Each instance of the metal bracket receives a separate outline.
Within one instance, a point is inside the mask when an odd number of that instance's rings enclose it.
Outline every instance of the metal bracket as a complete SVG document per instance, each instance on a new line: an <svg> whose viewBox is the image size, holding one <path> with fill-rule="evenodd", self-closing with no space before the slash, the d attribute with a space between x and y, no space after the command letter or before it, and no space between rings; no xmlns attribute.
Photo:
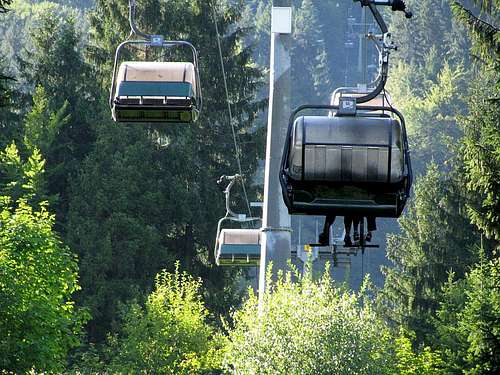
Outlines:
<svg viewBox="0 0 500 375"><path fill-rule="evenodd" d="M337 114L337 116L355 116L356 114L357 107L356 106L356 98L348 97L340 97L339 102L339 108Z"/></svg>
<svg viewBox="0 0 500 375"><path fill-rule="evenodd" d="M151 39L150 37L151 42L150 42L152 47L162 47L164 43L164 37L160 35L151 35Z"/></svg>

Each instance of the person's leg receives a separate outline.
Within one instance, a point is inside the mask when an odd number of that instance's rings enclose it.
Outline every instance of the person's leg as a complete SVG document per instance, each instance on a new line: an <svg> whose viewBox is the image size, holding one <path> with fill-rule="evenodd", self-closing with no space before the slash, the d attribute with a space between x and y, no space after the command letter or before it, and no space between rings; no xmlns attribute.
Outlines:
<svg viewBox="0 0 500 375"><path fill-rule="evenodd" d="M355 242L359 241L360 238L359 233L359 225L361 220L363 220L365 219L361 217L354 217L353 220L353 228L354 226L353 233L353 239Z"/></svg>
<svg viewBox="0 0 500 375"><path fill-rule="evenodd" d="M352 246L352 242L350 236L351 229L353 221L353 218L349 216L345 216L344 218L345 234L344 241L344 245L347 247Z"/></svg>
<svg viewBox="0 0 500 375"><path fill-rule="evenodd" d="M377 229L376 222L376 218L373 216L368 216L367 219L367 231L368 231L365 238L367 242L371 242L372 238L372 231L378 230Z"/></svg>
<svg viewBox="0 0 500 375"><path fill-rule="evenodd" d="M376 221L376 217L372 216L368 216L367 219L367 230L371 232L377 230Z"/></svg>
<svg viewBox="0 0 500 375"><path fill-rule="evenodd" d="M319 244L324 245L324 246L329 245L330 232L330 228L333 223L334 223L336 216L334 215L327 215L325 218L325 222L324 224L323 231L319 236Z"/></svg>

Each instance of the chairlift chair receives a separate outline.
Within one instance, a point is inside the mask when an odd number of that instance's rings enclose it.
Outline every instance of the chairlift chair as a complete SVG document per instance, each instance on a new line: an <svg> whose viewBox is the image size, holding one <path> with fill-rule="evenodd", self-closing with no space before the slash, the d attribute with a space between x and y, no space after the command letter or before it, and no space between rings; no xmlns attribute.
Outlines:
<svg viewBox="0 0 500 375"><path fill-rule="evenodd" d="M291 114L279 175L284 201L290 214L392 217L400 217L409 196L412 182L412 171L404 116L388 102L384 90L387 79L390 50L395 48L390 40L388 29L375 5L398 5L398 9L406 12L404 2L398 1L361 0L363 6L369 6L383 34L372 39L382 42L378 49L380 54L380 74L371 90L338 89L334 94L330 105L302 105ZM325 115L299 115L305 111L325 111Z"/></svg>
<svg viewBox="0 0 500 375"><path fill-rule="evenodd" d="M194 46L186 41L168 41L159 35L150 35L140 32L135 25L135 0L130 0L130 22L132 34L141 38L136 40L128 40L120 44L116 50L109 102L112 112L113 119L117 122L133 122L146 123L150 122L165 123L181 123L188 124L194 122L198 117L202 107L201 84L200 86L198 55ZM142 46L161 49L176 48L187 48L191 51L192 61L183 62L173 61L125 61L120 63L121 54L126 46Z"/></svg>
<svg viewBox="0 0 500 375"><path fill-rule="evenodd" d="M400 217L410 193L412 172L404 119L401 113L392 107L372 105L361 105L352 116L338 115L339 105L327 106L302 106L292 116L286 141L280 176L284 200L290 214L300 214L323 215L329 214L386 217ZM331 116L296 116L305 109L320 109L334 111Z"/></svg>
<svg viewBox="0 0 500 375"><path fill-rule="evenodd" d="M236 182L243 180L240 175L233 176L222 176L218 183L230 181L224 192L226 197L226 214L223 218L219 220L217 231L215 249L214 249L216 264L220 266L235 266L254 267L260 265L261 243L261 230L244 228L232 229L223 227L229 222L237 223L242 226L254 222L260 221L260 218L248 217L246 215L233 212L230 207L230 195L231 189Z"/></svg>

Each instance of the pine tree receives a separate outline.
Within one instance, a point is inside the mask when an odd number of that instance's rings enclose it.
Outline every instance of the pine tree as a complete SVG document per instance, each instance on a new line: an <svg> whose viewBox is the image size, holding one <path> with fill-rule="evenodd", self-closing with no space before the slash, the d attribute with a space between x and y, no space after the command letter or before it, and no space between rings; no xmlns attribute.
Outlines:
<svg viewBox="0 0 500 375"><path fill-rule="evenodd" d="M410 22L402 17L398 11L391 16L390 28L399 50L393 54L393 62L402 61L405 65L409 65L411 73L414 77L414 91L420 95L424 95L426 88L426 83L430 80L435 82L444 62L448 62L453 67L457 64L463 64L468 65L468 57L465 52L468 47L465 30L456 23L451 15L451 10L448 2L439 0L410 0L406 2L414 15Z"/></svg>
<svg viewBox="0 0 500 375"><path fill-rule="evenodd" d="M500 264L498 258L488 262L484 259L461 280L453 280L453 274L443 288L443 297L434 323L439 341L439 349L444 355L446 364L450 373L490 374L500 372L500 335L498 329L500 322L500 290L498 286L500 282Z"/></svg>
<svg viewBox="0 0 500 375"><path fill-rule="evenodd" d="M380 297L384 313L391 322L416 332L417 342L432 341L432 317L438 308L441 288L447 280L449 272L454 272L457 278L463 278L469 266L473 265L478 259L473 249L480 239L466 216L464 207L466 200L463 196L462 182L452 175L448 177L438 171L437 166L432 163L426 175L417 180L414 200L407 212L400 220L401 234L391 235L388 240L387 256L392 263L393 267L383 267L383 272L386 276L385 285Z"/></svg>
<svg viewBox="0 0 500 375"><path fill-rule="evenodd" d="M94 137L91 123L99 117L100 109L97 99L99 98L95 80L92 76L92 69L84 62L81 48L80 36L76 29L74 15L61 20L49 11L41 15L39 26L30 32L34 50L29 56L24 58L22 76L33 90L27 97L32 97L33 108L25 119L24 136L27 142L41 149L47 162L47 179L50 194L59 198L55 205L58 222L58 229L63 230L68 208L69 194L69 176L75 173L81 162L89 151Z"/></svg>
<svg viewBox="0 0 500 375"><path fill-rule="evenodd" d="M478 200L469 205L469 211L472 222L488 237L496 240L498 245L500 238L500 156L498 152L500 145L500 109L498 104L500 100L500 51L499 46L500 30L492 25L475 16L458 2L454 2L453 9L459 20L467 25L473 37L472 52L479 56L479 69L473 80L471 92L468 99L468 106L469 114L461 118L460 124L465 134L462 144L462 152L465 168L465 178L471 195L478 196ZM500 2L496 1L476 1L494 20L498 21L500 10Z"/></svg>

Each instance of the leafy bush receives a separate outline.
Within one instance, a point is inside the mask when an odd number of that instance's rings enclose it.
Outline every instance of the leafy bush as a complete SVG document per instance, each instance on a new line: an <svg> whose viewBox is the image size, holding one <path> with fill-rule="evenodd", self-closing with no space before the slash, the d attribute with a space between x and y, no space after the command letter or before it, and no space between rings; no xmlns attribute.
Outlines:
<svg viewBox="0 0 500 375"><path fill-rule="evenodd" d="M149 295L144 308L135 303L129 306L124 316L124 322L122 334L110 338L110 349L113 353L110 368L111 373L193 374L202 373L207 373L220 367L220 352L221 342L217 337L213 328L206 323L208 313L199 294L201 281L185 273L179 273L178 266L174 274L164 271L157 275L155 290Z"/></svg>
<svg viewBox="0 0 500 375"><path fill-rule="evenodd" d="M17 203L17 208L13 208L9 198L1 197L0 206L0 368L18 373L26 373L32 368L43 371L61 371L65 365L68 351L79 344L79 336L85 315L79 313L74 307L71 296L78 289L77 278L77 264L69 249L63 245L53 230L54 218L43 205L39 211L35 211L21 198Z"/></svg>
<svg viewBox="0 0 500 375"><path fill-rule="evenodd" d="M419 353L415 353L412 347L411 339L415 340L415 333L405 332L402 328L400 334L395 340L395 348L397 363L394 375L431 375L446 374L443 369L444 363L439 352L433 352L430 347L426 346L421 349Z"/></svg>
<svg viewBox="0 0 500 375"><path fill-rule="evenodd" d="M391 335L386 325L377 318L368 301L363 298L363 294L350 294L334 287L327 272L320 281L316 282L307 277L302 278L296 283L292 282L290 275L280 279L270 286L264 297L263 309L259 315L257 296L252 293L242 309L234 314L234 328L230 330L225 364L228 371L237 374L369 374L392 373L394 358Z"/></svg>

